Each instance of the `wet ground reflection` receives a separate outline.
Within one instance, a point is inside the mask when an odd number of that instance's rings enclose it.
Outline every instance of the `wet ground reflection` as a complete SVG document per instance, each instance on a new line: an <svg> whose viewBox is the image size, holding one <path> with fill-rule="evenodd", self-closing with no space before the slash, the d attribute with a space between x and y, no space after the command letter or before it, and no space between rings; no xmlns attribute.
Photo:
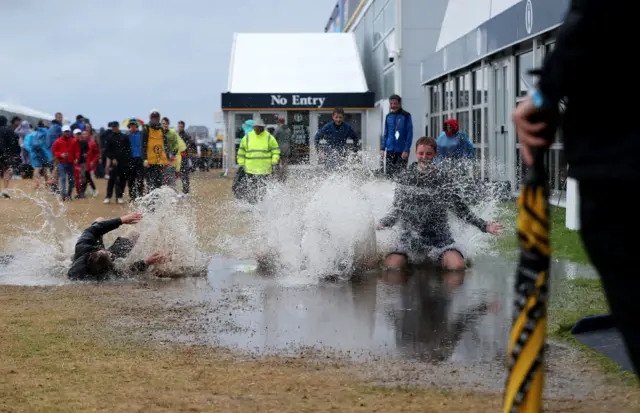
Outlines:
<svg viewBox="0 0 640 413"><path fill-rule="evenodd" d="M436 271L432 269L415 269L408 273L390 272L373 272L358 281L291 287L282 286L277 279L263 277L253 272L253 262L215 259L210 264L208 280L184 280L168 283L163 291L176 300L191 300L218 308L198 322L198 341L250 352L287 354L310 348L321 351L346 353L356 359L394 358L460 364L474 364L503 360L511 321L512 283L515 264L491 257L477 260L472 268L464 273ZM563 263L555 263L553 289L562 289L562 279L566 269Z"/></svg>

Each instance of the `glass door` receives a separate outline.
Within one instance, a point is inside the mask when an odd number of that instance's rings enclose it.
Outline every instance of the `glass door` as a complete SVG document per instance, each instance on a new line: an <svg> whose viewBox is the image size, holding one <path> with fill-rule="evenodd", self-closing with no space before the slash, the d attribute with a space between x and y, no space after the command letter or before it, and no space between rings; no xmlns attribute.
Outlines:
<svg viewBox="0 0 640 413"><path fill-rule="evenodd" d="M310 116L309 111L288 111L288 125L290 126L292 133L292 151L291 164L301 164L309 162L310 152Z"/></svg>
<svg viewBox="0 0 640 413"><path fill-rule="evenodd" d="M509 62L505 60L495 64L493 68L493 74L494 108L493 120L494 130L489 142L490 146L491 179L495 181L510 181L511 174L513 167L511 163L509 139L511 124L510 118L511 106L509 103L510 92L509 83Z"/></svg>

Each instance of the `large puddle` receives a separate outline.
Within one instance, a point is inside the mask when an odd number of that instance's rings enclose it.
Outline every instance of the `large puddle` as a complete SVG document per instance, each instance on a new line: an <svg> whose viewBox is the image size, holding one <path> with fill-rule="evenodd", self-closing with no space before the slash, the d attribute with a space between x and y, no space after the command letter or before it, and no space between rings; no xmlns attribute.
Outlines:
<svg viewBox="0 0 640 413"><path fill-rule="evenodd" d="M173 337L174 339L193 340L243 351L264 354L293 354L305 349L329 353L337 352L359 360L385 358L445 362L464 365L504 360L511 321L514 263L497 258L477 258L472 268L464 272L445 272L428 269L415 269L410 272L370 272L357 281L330 282L302 286L286 286L278 279L261 276L254 271L256 263L215 258L210 265L207 279L191 280L187 279L163 284L161 290L170 303L204 304L209 310L195 321L196 333L193 337ZM568 271L589 277L595 275L588 268L565 262L555 262L552 269L552 294L562 294Z"/></svg>

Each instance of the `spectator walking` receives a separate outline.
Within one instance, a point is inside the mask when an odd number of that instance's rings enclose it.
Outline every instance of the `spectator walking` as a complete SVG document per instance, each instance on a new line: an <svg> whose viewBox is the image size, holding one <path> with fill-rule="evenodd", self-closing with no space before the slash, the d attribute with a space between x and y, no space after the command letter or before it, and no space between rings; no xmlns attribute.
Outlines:
<svg viewBox="0 0 640 413"><path fill-rule="evenodd" d="M19 162L20 149L18 136L14 133L15 127L7 127L7 118L4 116L0 116L0 176L2 176L3 182L3 187L0 193L3 198L10 198L8 191L13 172Z"/></svg>
<svg viewBox="0 0 640 413"><path fill-rule="evenodd" d="M163 185L163 176L164 170L175 158L175 153L170 150L168 131L161 126L160 121L160 113L157 111L152 111L150 115L150 120L148 124L144 126L142 134L142 156L145 168L147 168L148 187L149 191L159 188ZM178 146L176 142L173 146Z"/></svg>
<svg viewBox="0 0 640 413"><path fill-rule="evenodd" d="M128 136L120 132L118 121L110 122L111 131L106 140L105 156L110 166L108 172L109 177L107 187L107 192L104 200L104 204L109 204L113 195L115 189L116 202L119 204L124 204L123 195L127 180L128 169L131 161L131 144Z"/></svg>
<svg viewBox="0 0 640 413"><path fill-rule="evenodd" d="M197 151L194 139L185 131L185 121L178 121L178 134L185 144L187 149L180 154L182 158L179 172L182 183L182 188L184 196L188 196L190 189L190 174L193 163L193 161L190 155Z"/></svg>
<svg viewBox="0 0 640 413"><path fill-rule="evenodd" d="M80 149L77 140L72 136L71 127L65 124L62 128L62 136L55 141L52 148L53 156L58 162L58 173L60 180L60 189L63 201L67 201L71 200L71 196L75 185L74 166L79 161Z"/></svg>
<svg viewBox="0 0 640 413"><path fill-rule="evenodd" d="M131 158L127 172L128 178L129 195L131 202L144 195L144 181L145 171L142 156L142 146L141 133L139 130L139 125L136 119L133 118L129 120L128 127L128 136L131 146Z"/></svg>

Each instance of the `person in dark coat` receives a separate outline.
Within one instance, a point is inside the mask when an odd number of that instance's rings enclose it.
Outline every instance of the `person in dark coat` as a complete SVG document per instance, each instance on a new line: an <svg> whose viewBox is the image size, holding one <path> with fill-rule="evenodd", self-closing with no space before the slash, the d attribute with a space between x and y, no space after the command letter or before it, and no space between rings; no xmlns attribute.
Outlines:
<svg viewBox="0 0 640 413"><path fill-rule="evenodd" d="M593 0L572 0L563 24L558 30L554 49L547 57L540 72L539 83L527 99L519 103L513 114L524 163L529 166L533 164L532 148L543 148L552 145L557 126L561 126L569 177L577 180L579 189L580 233L585 249L592 263L599 273L615 325L620 330L637 376L640 371L640 331L636 317L640 310L640 279L632 269L632 258L637 252L635 239L640 231L640 221L634 218L638 211L635 203L620 197L635 191L640 184L640 164L637 157L640 147L640 131L627 120L640 111L640 101L636 98L640 92L640 85L633 81L617 87L592 87L593 79L615 79L620 77L619 69L596 44L619 44L622 39L632 38L637 16L632 11L629 3ZM602 117L602 104L624 103L624 115L615 117L612 122L593 121ZM560 101L566 102L566 109L560 119Z"/></svg>
<svg viewBox="0 0 640 413"><path fill-rule="evenodd" d="M73 280L106 280L110 275L122 276L122 270L117 268L114 262L115 258L126 258L133 248L137 239L137 234L133 232L124 237L118 237L108 249L104 245L103 236L108 233L118 228L123 224L132 225L142 221L142 213L132 213L119 218L108 219L98 218L87 228L83 232L76 243L73 261L68 273L68 277ZM150 265L162 262L164 258L162 254L156 253L146 259L134 262L128 269L131 273L140 273L146 270Z"/></svg>
<svg viewBox="0 0 640 413"><path fill-rule="evenodd" d="M119 128L119 122L114 121L109 124L111 129L105 138L105 158L110 161L109 171L108 172L109 178L107 186L107 192L104 201L105 204L109 204L115 188L116 203L120 204L124 204L123 196L127 181L132 155L132 149L129 137L121 132Z"/></svg>
<svg viewBox="0 0 640 413"><path fill-rule="evenodd" d="M3 187L0 193L3 198L10 198L8 190L13 172L20 164L20 151L19 138L14 130L15 128L7 126L8 121L5 116L0 116L0 175L3 179Z"/></svg>

